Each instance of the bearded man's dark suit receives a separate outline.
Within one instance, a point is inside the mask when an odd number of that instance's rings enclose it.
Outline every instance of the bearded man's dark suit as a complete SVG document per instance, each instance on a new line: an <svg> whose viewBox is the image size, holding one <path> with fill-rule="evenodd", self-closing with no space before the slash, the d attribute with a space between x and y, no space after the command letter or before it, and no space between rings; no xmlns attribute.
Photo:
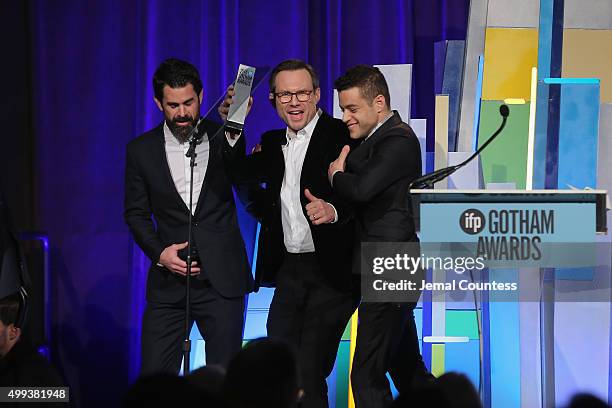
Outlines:
<svg viewBox="0 0 612 408"><path fill-rule="evenodd" d="M410 182L421 174L421 160L419 142L411 128L403 122L396 111L392 116L347 156L345 172L337 172L332 178L334 190L343 198L355 204L358 242L418 242L411 207L409 188ZM396 386L401 392L409 392L413 382L430 377L421 359L413 313L415 303L375 303L363 302L359 307L359 322L356 347L351 376L354 397L357 408L375 408L387 406L393 401L385 374L388 370ZM359 275L359 249L355 255L354 272Z"/></svg>
<svg viewBox="0 0 612 408"><path fill-rule="evenodd" d="M327 387L324 380L332 371L340 340L347 323L358 304L358 291L355 279L350 272L354 238L353 212L350 207L334 193L327 178L327 169L345 144L351 143L346 126L340 121L322 112L310 138L300 176L300 203L303 214L308 219L305 208L309 202L304 193L307 188L314 196L332 204L337 211L338 219L336 223L317 225L308 222L315 248L315 253L289 254L284 243L280 193L285 171L283 148L288 142L286 128L265 132L261 138L261 151L235 161L233 167L236 178L246 183L265 183L265 188L252 189L250 212L261 222L256 269L256 286L277 286L267 322L268 336L282 339L296 345L305 397L302 403L303 407L327 407ZM237 148L245 143L242 136Z"/></svg>
<svg viewBox="0 0 612 408"><path fill-rule="evenodd" d="M143 321L143 373L158 371L179 372L181 341L183 335L182 306L185 302L185 278L159 265L160 254L169 245L187 242L189 209L176 190L166 155L163 123L128 143L127 149L125 191L125 219L138 245L151 260L147 283L147 307ZM193 238L201 273L193 279L190 293L193 317L206 341L207 364L226 364L234 353L241 348L243 322L244 296L252 290L252 279L243 241L240 233L231 183L223 156L224 134L216 134L219 126L205 120L202 126L209 138L209 159L199 198L194 196Z"/></svg>

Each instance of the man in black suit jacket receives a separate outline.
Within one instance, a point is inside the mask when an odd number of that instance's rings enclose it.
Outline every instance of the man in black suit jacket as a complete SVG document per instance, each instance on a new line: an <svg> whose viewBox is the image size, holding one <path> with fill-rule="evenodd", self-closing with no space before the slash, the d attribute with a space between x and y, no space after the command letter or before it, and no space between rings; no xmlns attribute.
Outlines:
<svg viewBox="0 0 612 408"><path fill-rule="evenodd" d="M377 68L361 65L349 70L335 82L344 121L348 126L351 138L363 141L349 156L350 147L344 147L339 157L329 166L328 175L335 191L343 198L355 204L357 219L357 236L360 242L418 242L412 215L409 188L410 182L421 174L421 166L419 142L411 128L402 121L398 113L390 110L390 99L388 87L383 75ZM401 393L409 392L413 382L431 378L421 359L413 313L416 299L404 303L382 302L363 302L359 307L359 321L356 347L351 376L356 408L374 408L387 406L393 401L386 375L387 370ZM353 270L359 274L359 247Z"/></svg>
<svg viewBox="0 0 612 408"><path fill-rule="evenodd" d="M147 281L147 304L143 319L142 346L142 373L162 371L178 373L181 359L181 342L184 332L185 281L187 268L185 251L188 235L190 174L189 159L184 156L189 146L187 139L199 117L202 94L202 84L196 69L190 63L170 58L160 65L153 78L156 104L164 114L165 122L128 143L127 151L125 190L125 219L137 243L152 262ZM229 360L241 347L244 318L244 296L251 291L252 281L245 250L238 224L230 179L225 167L222 150L225 135L218 135L218 125L204 120L199 127L206 133L196 148L196 166L194 170L193 248L192 255L194 263L190 295L192 317L206 341L206 364L227 364Z"/></svg>
<svg viewBox="0 0 612 408"><path fill-rule="evenodd" d="M311 66L299 60L289 60L281 63L272 71L270 79L270 100L280 117L287 125L286 129L274 130L262 134L260 151L234 162L233 168L237 178L244 182L265 183L265 189L257 189L252 211L261 222L256 279L257 283L266 286L277 285L270 308L267 325L268 336L287 341L294 345L298 352L301 382L304 393L302 407L328 407L326 377L331 373L343 331L358 302L354 289L351 274L353 223L350 209L333 191L327 180L327 167L344 145L350 142L346 125L317 108L320 92L317 75ZM232 89L218 111L223 115L227 113L233 93ZM242 136L238 143L245 144Z"/></svg>

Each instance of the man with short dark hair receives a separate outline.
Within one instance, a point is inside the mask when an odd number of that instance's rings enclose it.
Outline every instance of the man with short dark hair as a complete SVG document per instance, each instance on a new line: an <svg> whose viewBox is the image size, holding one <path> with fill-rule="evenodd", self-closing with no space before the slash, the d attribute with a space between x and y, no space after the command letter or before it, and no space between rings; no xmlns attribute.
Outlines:
<svg viewBox="0 0 612 408"><path fill-rule="evenodd" d="M286 341L296 347L304 396L301 407L328 407L326 379L332 371L340 340L347 323L358 302L350 273L353 241L352 210L333 191L327 180L327 166L350 140L346 126L340 121L331 117L317 107L320 97L318 77L311 66L299 60L286 60L276 66L271 73L269 99L287 128L266 132L261 136L261 150L236 161L232 167L238 178L245 182L265 183L265 190L258 190L253 211L262 224L257 257L256 282L265 286L276 286L267 321L268 336ZM222 116L227 114L234 90L228 90L228 96L218 110ZM244 136L238 142L244 144Z"/></svg>
<svg viewBox="0 0 612 408"><path fill-rule="evenodd" d="M147 281L147 304L143 319L142 334L142 374L164 371L171 373L179 373L184 330L186 259L190 194L190 158L185 156L189 147L188 138L198 121L203 94L199 73L191 64L175 59L168 59L159 66L152 78L156 104L164 116L164 122L130 142L127 147L124 215L136 242L152 262ZM244 318L245 295L251 291L252 279L243 241L240 233L230 179L223 162L222 148L226 136L218 134L219 125L203 119L199 130L205 134L195 150L197 154L193 178L193 241L192 254L193 264L190 297L191 317L196 323L205 341L207 364L226 365L230 359L241 347Z"/></svg>
<svg viewBox="0 0 612 408"><path fill-rule="evenodd" d="M63 386L63 381L56 371L34 347L22 338L22 327L23 319L19 318L21 306L19 294L13 294L0 299L0 386L41 386L52 387Z"/></svg>
<svg viewBox="0 0 612 408"><path fill-rule="evenodd" d="M355 204L357 236L360 242L418 242L412 215L409 188L410 182L421 174L421 164L419 142L409 125L403 122L396 111L391 111L389 90L385 79L379 69L364 65L357 65L335 81L344 121L348 127L351 138L362 141L352 153L346 145L337 159L329 165L328 176L335 191L343 198ZM396 386L402 393L410 390L415 379L429 378L420 355L413 311L416 303L364 302L359 306L359 321L355 352L351 375L352 388L357 408L369 408L386 407L393 401L386 374L388 370ZM355 256L354 273L359 274L359 256Z"/></svg>

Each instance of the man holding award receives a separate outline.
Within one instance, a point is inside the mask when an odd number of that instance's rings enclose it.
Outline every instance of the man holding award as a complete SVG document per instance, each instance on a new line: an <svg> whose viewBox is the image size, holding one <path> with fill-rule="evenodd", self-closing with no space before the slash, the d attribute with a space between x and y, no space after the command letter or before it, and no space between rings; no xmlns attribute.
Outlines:
<svg viewBox="0 0 612 408"><path fill-rule="evenodd" d="M192 220L192 239L190 289L191 325L194 320L206 342L206 364L226 365L235 353L241 349L244 318L245 295L252 290L252 279L243 241L239 230L230 177L226 169L222 152L226 139L219 125L205 119L199 120L203 90L198 71L190 63L169 58L159 66L152 78L156 104L164 116L164 121L155 128L132 140L127 147L125 182L125 219L136 242L152 262L148 273L147 288L147 305L144 313L142 331L142 374L164 371L178 374L181 358L181 347L185 323L187 256L186 251L189 233L190 197L193 197ZM193 196L191 192L191 162L187 154L191 143L194 147L196 155L193 170Z"/></svg>
<svg viewBox="0 0 612 408"><path fill-rule="evenodd" d="M234 161L231 167L237 180L254 185L251 210L262 224L257 259L256 285L276 286L268 317L267 328L269 337L285 340L297 348L300 369L301 385L304 392L302 407L328 407L326 377L331 373L343 331L358 302L351 272L351 258L353 246L353 226L351 209L334 193L327 179L327 166L350 141L346 126L340 121L331 117L317 107L320 96L318 76L311 66L299 60L286 60L276 66L271 73L269 99L287 128L265 132L262 136L258 151ZM230 89L226 98L219 108L219 113L224 117L230 110L234 90ZM244 150L244 137L240 137L234 149Z"/></svg>

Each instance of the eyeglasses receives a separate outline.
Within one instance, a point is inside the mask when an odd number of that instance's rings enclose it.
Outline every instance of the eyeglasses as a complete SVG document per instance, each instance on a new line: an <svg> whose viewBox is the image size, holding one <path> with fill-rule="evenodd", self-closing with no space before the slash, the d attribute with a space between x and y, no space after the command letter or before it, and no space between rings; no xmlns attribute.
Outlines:
<svg viewBox="0 0 612 408"><path fill-rule="evenodd" d="M292 101L294 94L299 102L307 102L311 97L313 90L302 90L295 92L288 92L270 93L270 100L273 96L278 99L280 103L288 103Z"/></svg>

